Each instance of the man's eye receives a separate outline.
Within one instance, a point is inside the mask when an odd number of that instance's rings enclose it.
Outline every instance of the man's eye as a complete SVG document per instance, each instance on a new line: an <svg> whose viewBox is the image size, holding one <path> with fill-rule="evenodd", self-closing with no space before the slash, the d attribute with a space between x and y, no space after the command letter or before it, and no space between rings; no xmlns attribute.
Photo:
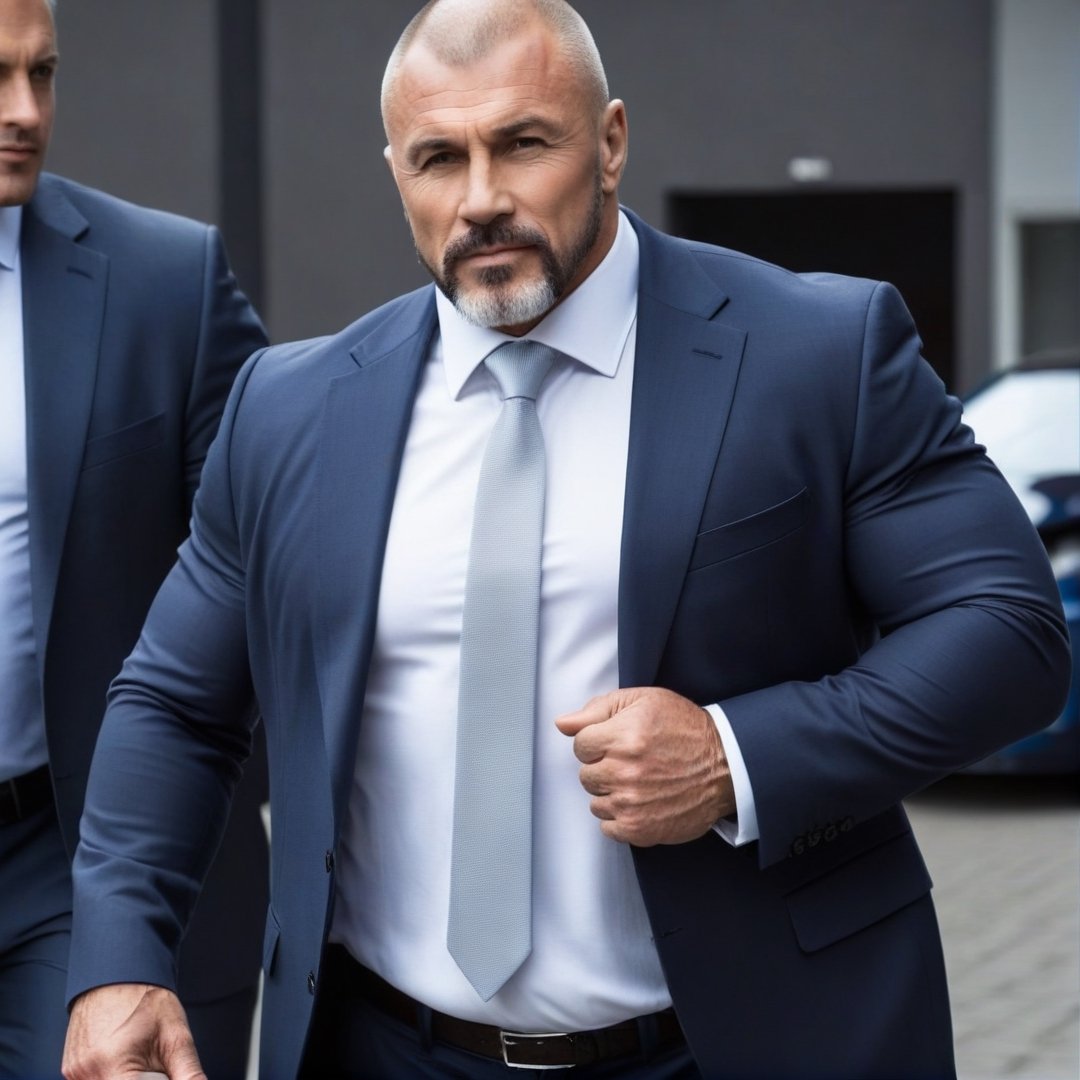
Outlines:
<svg viewBox="0 0 1080 1080"><path fill-rule="evenodd" d="M527 150L536 148L543 145L542 140L537 137L519 137L514 142L514 148L518 150Z"/></svg>
<svg viewBox="0 0 1080 1080"><path fill-rule="evenodd" d="M433 154L423 161L423 168L442 166L451 163L454 159L453 154L448 151L444 151Z"/></svg>
<svg viewBox="0 0 1080 1080"><path fill-rule="evenodd" d="M30 73L32 78L38 81L42 81L47 82L53 79L55 72L55 66L50 64L42 64L32 69Z"/></svg>

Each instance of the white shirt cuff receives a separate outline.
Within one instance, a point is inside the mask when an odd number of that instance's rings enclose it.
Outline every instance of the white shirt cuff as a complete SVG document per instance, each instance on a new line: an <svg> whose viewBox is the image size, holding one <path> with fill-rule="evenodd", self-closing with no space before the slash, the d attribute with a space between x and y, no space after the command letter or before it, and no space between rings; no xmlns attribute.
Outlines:
<svg viewBox="0 0 1080 1080"><path fill-rule="evenodd" d="M704 706L714 720L724 748L735 794L736 808L735 816L721 819L712 827L721 837L734 846L740 846L758 840L759 834L754 797L745 765L736 737L724 712L718 704Z"/></svg>

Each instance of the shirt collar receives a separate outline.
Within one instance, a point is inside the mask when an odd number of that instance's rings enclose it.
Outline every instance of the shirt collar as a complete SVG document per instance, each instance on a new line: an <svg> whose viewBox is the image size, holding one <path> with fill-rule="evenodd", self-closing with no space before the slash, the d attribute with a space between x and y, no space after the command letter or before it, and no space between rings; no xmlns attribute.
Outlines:
<svg viewBox="0 0 1080 1080"><path fill-rule="evenodd" d="M17 205L0 207L0 267L10 270L16 269L18 257L18 250L23 206Z"/></svg>
<svg viewBox="0 0 1080 1080"><path fill-rule="evenodd" d="M611 248L597 268L568 296L526 335L527 339L545 343L602 375L614 378L628 336L636 320L639 246L634 229L620 210L616 236ZM450 394L456 400L466 382L488 353L499 344L514 339L496 330L472 325L462 318L442 291L437 288L436 295L444 369Z"/></svg>

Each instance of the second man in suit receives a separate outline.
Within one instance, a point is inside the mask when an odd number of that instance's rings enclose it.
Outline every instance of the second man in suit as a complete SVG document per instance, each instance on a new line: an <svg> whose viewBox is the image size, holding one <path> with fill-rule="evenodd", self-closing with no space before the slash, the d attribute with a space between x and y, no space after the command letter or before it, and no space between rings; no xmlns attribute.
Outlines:
<svg viewBox="0 0 1080 1080"><path fill-rule="evenodd" d="M0 1077L58 1077L67 1018L64 995L71 915L70 859L75 850L87 776L108 686L137 637L145 613L187 530L192 498L231 383L240 363L265 341L262 326L232 277L217 230L174 216L142 209L41 171L52 127L57 49L51 6L44 0L0 0ZM213 1077L242 1077L255 1001L268 856L259 812L265 781L257 767L239 794L223 844L180 960L180 987ZM136 794L150 799L156 780L149 778Z"/></svg>

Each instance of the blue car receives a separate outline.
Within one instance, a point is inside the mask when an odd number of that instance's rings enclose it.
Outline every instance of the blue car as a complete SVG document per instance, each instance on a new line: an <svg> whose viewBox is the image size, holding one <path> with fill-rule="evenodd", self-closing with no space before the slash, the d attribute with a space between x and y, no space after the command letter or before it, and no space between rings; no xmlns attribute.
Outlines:
<svg viewBox="0 0 1080 1080"><path fill-rule="evenodd" d="M1080 351L1060 351L1033 356L987 382L964 401L964 418L1019 497L1046 546L1061 594L1073 648L1074 664L1070 692L1064 710L1053 724L967 768L966 773L1080 773Z"/></svg>

